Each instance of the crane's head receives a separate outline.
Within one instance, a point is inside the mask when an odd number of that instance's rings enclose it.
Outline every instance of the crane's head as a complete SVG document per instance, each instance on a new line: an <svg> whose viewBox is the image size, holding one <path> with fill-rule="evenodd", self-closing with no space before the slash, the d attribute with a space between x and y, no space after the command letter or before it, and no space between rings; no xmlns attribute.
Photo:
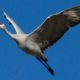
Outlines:
<svg viewBox="0 0 80 80"><path fill-rule="evenodd" d="M0 23L0 29L4 29L3 30L6 28L5 25L6 24Z"/></svg>

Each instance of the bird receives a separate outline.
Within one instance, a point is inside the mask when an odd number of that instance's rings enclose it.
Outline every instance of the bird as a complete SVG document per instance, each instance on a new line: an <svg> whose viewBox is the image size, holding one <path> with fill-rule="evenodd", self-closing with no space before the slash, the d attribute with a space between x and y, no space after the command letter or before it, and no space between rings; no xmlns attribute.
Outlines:
<svg viewBox="0 0 80 80"><path fill-rule="evenodd" d="M13 19L4 11L3 10L4 18L8 21L10 25L12 25L16 32L15 34L11 33L7 28L5 24L1 22L0 25L0 29L2 29L8 36L9 34L9 37L13 39L22 50L26 53L35 57L38 61L42 63L47 70L53 75L55 75L55 70L48 64L48 60L44 54L45 53L44 51L53 45L60 40L65 33L71 28L75 26L80 23L80 6L76 6L65 10L58 13L53 14L49 16L34 30L30 33L27 34L23 32Z"/></svg>

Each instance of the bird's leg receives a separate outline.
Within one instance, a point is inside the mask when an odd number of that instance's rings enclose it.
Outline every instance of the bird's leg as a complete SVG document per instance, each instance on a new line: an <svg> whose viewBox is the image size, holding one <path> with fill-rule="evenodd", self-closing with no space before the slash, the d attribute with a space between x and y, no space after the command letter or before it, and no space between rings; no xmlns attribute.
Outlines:
<svg viewBox="0 0 80 80"><path fill-rule="evenodd" d="M43 62L41 59L37 58L38 62L39 60L47 69L47 67Z"/></svg>
<svg viewBox="0 0 80 80"><path fill-rule="evenodd" d="M53 75L55 74L54 71L46 61L45 63L47 66L48 71Z"/></svg>
<svg viewBox="0 0 80 80"><path fill-rule="evenodd" d="M54 75L54 71L49 65L47 62L48 61L44 61L38 58L37 59L44 65L45 69L46 67L48 71L53 75Z"/></svg>

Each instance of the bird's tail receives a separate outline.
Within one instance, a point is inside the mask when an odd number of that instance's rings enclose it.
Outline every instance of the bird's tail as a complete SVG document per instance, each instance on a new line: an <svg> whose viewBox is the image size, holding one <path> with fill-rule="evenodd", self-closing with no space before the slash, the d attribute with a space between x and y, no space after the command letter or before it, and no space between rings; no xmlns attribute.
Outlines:
<svg viewBox="0 0 80 80"><path fill-rule="evenodd" d="M53 69L51 68L47 62L48 61L44 61L42 60L37 58L44 66L51 74L51 75L55 75L55 73Z"/></svg>

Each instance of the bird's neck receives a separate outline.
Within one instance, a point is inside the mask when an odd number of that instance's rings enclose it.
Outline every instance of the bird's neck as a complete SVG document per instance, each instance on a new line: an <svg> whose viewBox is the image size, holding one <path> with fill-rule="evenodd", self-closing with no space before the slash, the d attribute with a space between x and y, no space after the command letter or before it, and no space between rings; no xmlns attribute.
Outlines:
<svg viewBox="0 0 80 80"><path fill-rule="evenodd" d="M23 43L26 39L27 38L27 34L18 34L15 36L15 40L19 45L19 43Z"/></svg>
<svg viewBox="0 0 80 80"><path fill-rule="evenodd" d="M19 44L25 41L28 35L26 34L14 34L10 32L6 27L4 30L4 31L8 36L17 42L17 44Z"/></svg>
<svg viewBox="0 0 80 80"><path fill-rule="evenodd" d="M14 38L15 36L15 34L12 34L6 27L3 31L11 38Z"/></svg>

